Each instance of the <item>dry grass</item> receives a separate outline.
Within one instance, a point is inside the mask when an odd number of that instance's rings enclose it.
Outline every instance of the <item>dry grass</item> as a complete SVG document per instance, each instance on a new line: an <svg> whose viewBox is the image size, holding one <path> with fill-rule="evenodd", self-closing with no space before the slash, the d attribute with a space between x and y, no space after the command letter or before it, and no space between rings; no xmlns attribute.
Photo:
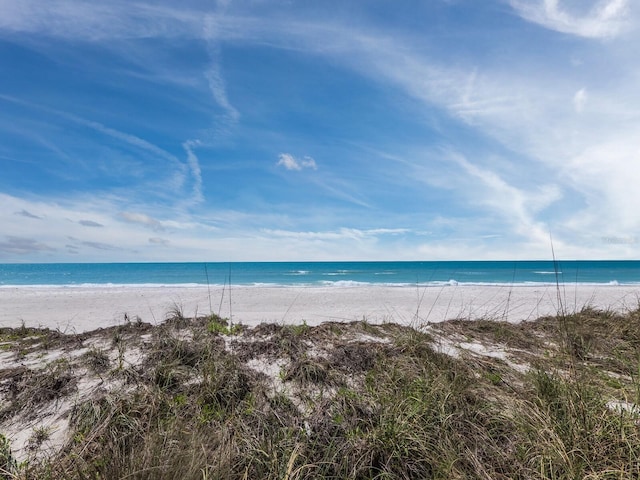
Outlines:
<svg viewBox="0 0 640 480"><path fill-rule="evenodd" d="M45 456L32 455L27 463L17 462L6 439L0 436L0 478L77 479L192 479L413 478L518 479L635 478L640 477L640 415L635 406L640 400L640 311L621 315L587 309L572 316L550 317L517 325L490 321L452 321L419 330L392 324L328 323L317 327L261 325L252 329L231 327L222 319L212 316L188 319L177 309L164 325L153 327L140 323L68 337L37 330L2 330L3 351L27 360L44 352L61 352L61 358L38 365L0 367L1 425L6 425L58 402L68 404L68 432L58 449ZM47 444L50 431L43 424L32 429L33 444ZM81 386L92 381L97 386L88 391ZM454 356L443 345L457 345Z"/></svg>

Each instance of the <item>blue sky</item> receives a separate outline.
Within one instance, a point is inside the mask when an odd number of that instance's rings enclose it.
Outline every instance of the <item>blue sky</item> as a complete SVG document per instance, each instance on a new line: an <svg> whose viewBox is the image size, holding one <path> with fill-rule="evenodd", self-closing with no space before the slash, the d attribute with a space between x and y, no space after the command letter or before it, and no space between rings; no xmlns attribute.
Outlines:
<svg viewBox="0 0 640 480"><path fill-rule="evenodd" d="M289 0L162 1L0 0L0 262L534 259L551 258L550 234L558 257L582 259L639 258L640 238L640 63L638 55L640 7L630 0L446 0L417 1L375 0L313 2Z"/></svg>

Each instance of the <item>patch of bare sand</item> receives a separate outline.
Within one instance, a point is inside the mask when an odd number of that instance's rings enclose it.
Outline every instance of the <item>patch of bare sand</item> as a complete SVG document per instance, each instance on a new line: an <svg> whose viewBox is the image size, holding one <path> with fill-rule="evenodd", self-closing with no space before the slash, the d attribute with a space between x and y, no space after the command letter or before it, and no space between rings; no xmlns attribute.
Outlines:
<svg viewBox="0 0 640 480"><path fill-rule="evenodd" d="M19 327L23 321L27 326L51 328L66 333L78 333L121 324L125 317L132 320L138 318L153 324L159 324L177 307L186 317L209 313L210 305L219 306L213 313L250 326L263 322L298 323L304 320L311 326L330 321L352 321L364 318L371 323L393 322L413 326L456 318L472 319L486 318L516 322L555 314L562 309L575 312L585 306L623 311L637 308L640 289L636 287L608 285L565 285L562 291L562 306L558 305L556 286L535 285L499 286L452 285L422 287L366 286L296 287L234 286L232 291L202 287L46 287L0 288L0 327Z"/></svg>

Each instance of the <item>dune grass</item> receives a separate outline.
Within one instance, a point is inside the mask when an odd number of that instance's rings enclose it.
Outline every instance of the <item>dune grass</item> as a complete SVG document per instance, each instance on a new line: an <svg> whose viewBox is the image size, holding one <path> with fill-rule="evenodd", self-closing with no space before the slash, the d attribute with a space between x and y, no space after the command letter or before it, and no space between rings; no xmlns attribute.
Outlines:
<svg viewBox="0 0 640 480"><path fill-rule="evenodd" d="M640 312L623 314L585 309L579 313L515 324L492 321L450 321L420 329L391 324L329 323L318 326L263 325L253 328L231 327L216 315L191 319L175 314L159 327L140 323L70 338L43 331L1 330L0 343L11 351L38 350L34 338L49 338L47 349L63 346L86 349L82 355L70 355L38 370L0 370L0 423L77 392L68 419L69 431L64 446L53 454L18 463L6 439L0 436L0 479L300 479L315 478L358 479L423 478L446 479L616 479L640 477ZM90 394L78 395L82 375L103 380ZM479 345L501 350L503 357L483 355ZM476 345L448 351L444 345ZM111 341L95 347L97 337Z"/></svg>

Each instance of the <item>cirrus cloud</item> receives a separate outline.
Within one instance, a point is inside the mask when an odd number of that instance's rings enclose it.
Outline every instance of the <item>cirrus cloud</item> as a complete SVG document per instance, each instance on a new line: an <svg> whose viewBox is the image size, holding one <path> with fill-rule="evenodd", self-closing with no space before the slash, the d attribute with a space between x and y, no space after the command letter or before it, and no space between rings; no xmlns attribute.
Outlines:
<svg viewBox="0 0 640 480"><path fill-rule="evenodd" d="M120 212L118 216L121 219L127 222L141 225L151 229L155 231L163 231L164 227L160 221L145 214L133 212Z"/></svg>
<svg viewBox="0 0 640 480"><path fill-rule="evenodd" d="M599 38L614 37L621 33L628 25L628 14L630 7L628 0L601 0L596 2L580 0L579 6L592 5L585 14L575 14L569 11L572 2L565 0L563 6L560 0L512 0L511 4L518 14L527 20L549 29L578 36L590 38Z"/></svg>

